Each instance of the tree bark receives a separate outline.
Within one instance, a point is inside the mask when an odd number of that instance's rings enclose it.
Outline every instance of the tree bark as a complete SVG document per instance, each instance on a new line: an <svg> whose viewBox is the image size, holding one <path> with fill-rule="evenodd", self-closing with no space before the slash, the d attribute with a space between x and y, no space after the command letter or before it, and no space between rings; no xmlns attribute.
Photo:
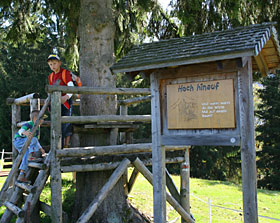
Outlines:
<svg viewBox="0 0 280 223"><path fill-rule="evenodd" d="M81 80L84 86L115 88L115 79L109 68L113 64L114 60L113 54L114 52L114 21L112 9L112 0L81 0L80 9L79 32L80 42L79 63ZM131 210L126 199L122 178L121 178L94 214L89 222L102 223L120 223L125 222L125 218L131 216ZM113 171L96 171L90 172L77 173L76 184L76 197L74 219L78 219L84 211L94 199L102 187L107 182ZM81 95L81 104L80 109L81 115L95 115L116 114L116 108L117 102L115 96L101 95ZM108 145L113 142L109 137L116 139L112 134L103 131L96 134L86 133L80 134L80 142L81 146L97 146Z"/></svg>

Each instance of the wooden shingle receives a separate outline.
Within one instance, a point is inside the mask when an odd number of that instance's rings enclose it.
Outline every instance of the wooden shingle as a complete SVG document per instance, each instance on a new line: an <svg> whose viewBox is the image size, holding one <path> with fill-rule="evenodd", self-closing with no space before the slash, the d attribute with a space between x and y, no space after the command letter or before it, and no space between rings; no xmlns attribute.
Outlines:
<svg viewBox="0 0 280 223"><path fill-rule="evenodd" d="M254 57L253 64L253 70L260 70L264 75L271 69L279 68L280 58L279 44L277 38L277 33L274 27L274 23L263 23L249 26L208 33L186 37L165 40L134 46L129 53L111 67L114 73L121 72L127 72L142 71L151 69L201 63L220 60L238 58L246 56L250 56Z"/></svg>

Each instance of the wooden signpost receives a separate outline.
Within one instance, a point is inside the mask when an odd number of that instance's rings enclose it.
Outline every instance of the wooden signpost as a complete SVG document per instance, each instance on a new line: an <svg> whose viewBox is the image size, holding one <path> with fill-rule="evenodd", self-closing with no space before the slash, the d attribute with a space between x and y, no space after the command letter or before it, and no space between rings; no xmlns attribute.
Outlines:
<svg viewBox="0 0 280 223"><path fill-rule="evenodd" d="M125 72L135 75L139 73L150 76L151 90L153 170L154 202L154 222L161 223L166 223L166 208L165 204L166 198L165 159L165 146L211 145L216 146L240 146L242 165L243 213L245 223L258 223L256 179L256 158L254 132L254 114L252 81L253 71L260 71L264 77L271 70L279 68L280 62L280 50L277 34L273 23L266 23L211 33L155 42L134 47L127 55L112 67L113 72Z"/></svg>

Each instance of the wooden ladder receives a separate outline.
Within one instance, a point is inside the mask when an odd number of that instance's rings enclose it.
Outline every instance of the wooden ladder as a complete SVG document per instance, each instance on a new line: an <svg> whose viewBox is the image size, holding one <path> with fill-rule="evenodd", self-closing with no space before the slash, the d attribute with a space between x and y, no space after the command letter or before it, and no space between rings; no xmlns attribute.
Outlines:
<svg viewBox="0 0 280 223"><path fill-rule="evenodd" d="M49 167L51 151L49 154L44 163L46 167L45 171L44 169L40 170L37 178L33 186L25 184L19 183L15 183L14 191L11 196L9 201L6 201L8 190L12 182L13 177L17 173L19 166L26 151L31 142L31 140L34 135L45 112L50 102L50 94L47 98L31 131L32 137L27 139L22 149L15 160L9 174L6 179L5 183L4 183L0 192L0 206L5 205L7 209L1 219L1 221L6 223L8 218L4 217L6 215L11 216L14 212L21 220L25 214L28 204L28 210L32 208L32 203L36 203L47 179L49 175ZM27 205L24 205L23 210L14 205L17 202L23 191L27 191L31 192L28 196L26 202ZM39 168L43 168L44 164L43 166ZM24 222L24 218L23 221L18 222Z"/></svg>
<svg viewBox="0 0 280 223"><path fill-rule="evenodd" d="M27 173L27 179L34 174L38 174L34 183L32 184L15 182L14 186L14 190L10 197L9 201L5 201L3 205L7 208L4 213L1 219L1 223L5 223L10 222L14 213L17 217L17 223L23 222L29 222L29 216L32 212L39 199L39 197L49 176L50 156L52 154L49 154L44 162L45 163L30 163L29 166L30 167ZM22 207L16 206L20 204L20 200L24 192L28 194ZM39 168L39 173L37 172Z"/></svg>

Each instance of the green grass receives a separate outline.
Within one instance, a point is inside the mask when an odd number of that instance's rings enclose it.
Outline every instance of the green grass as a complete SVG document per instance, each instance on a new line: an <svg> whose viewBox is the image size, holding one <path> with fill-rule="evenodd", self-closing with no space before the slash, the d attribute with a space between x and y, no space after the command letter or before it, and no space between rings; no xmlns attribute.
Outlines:
<svg viewBox="0 0 280 223"><path fill-rule="evenodd" d="M196 219L196 222L202 223L209 222L208 199L212 199L210 204L243 211L242 210L242 187L233 183L209 180L204 180L191 178L190 183L190 194L191 211ZM144 177L140 174L128 198L133 205L135 207L145 214L151 216L153 215L153 196L152 187ZM278 191L258 190L258 214L264 216L280 219L280 192ZM72 213L72 206L74 202L74 196L75 190L72 184L72 176L71 172L66 174L62 174L63 180L62 184L63 200L63 210L68 213ZM243 222L242 212L238 213L233 211L215 207L212 207L212 223L226 223L230 222L232 223ZM176 219L176 223L182 222L177 212L168 203L167 208L168 221L172 221ZM46 186L42 192L40 200L50 204L50 186L48 181ZM259 223L276 223L277 221L259 217ZM180 177L172 175L172 178L179 189ZM51 222L48 216L45 216L42 212L42 222L44 223ZM0 186L2 187L5 177L0 177ZM1 216L5 208L1 207L0 214Z"/></svg>
<svg viewBox="0 0 280 223"><path fill-rule="evenodd" d="M212 205L222 206L223 207L242 211L242 186L231 183L219 181L195 179L191 177L190 182L190 197L191 211L197 222L201 223L209 222L209 212L208 199L210 199ZM139 176L129 197L130 202L145 214L152 215L153 204L152 195L152 187L141 174ZM280 192L278 191L258 190L258 214L264 216L280 219ZM225 223L231 222L232 223L238 223L243 222L242 212L240 213L216 207L211 207L212 217L212 222ZM172 206L167 205L167 210L168 222L177 219L176 223L181 222L179 216ZM172 176L174 182L179 189L180 181L180 176ZM278 221L259 218L259 223L274 223Z"/></svg>

